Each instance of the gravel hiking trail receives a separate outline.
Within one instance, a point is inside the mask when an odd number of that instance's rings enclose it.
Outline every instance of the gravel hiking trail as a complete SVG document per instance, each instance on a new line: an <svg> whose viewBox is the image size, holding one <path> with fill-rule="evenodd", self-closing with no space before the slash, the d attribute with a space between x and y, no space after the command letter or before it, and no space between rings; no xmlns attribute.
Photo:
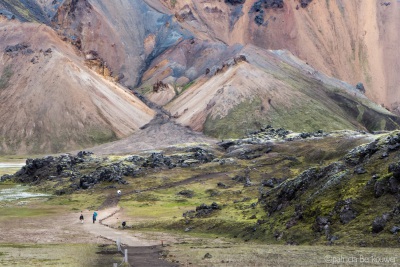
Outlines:
<svg viewBox="0 0 400 267"><path fill-rule="evenodd" d="M94 236L104 238L115 242L119 237L122 244L122 249L128 249L128 261L131 267L146 267L150 266L165 267L179 266L161 259L160 254L162 251L160 240L149 240L139 233L135 234L134 232L121 229L117 229L109 227L108 224L115 223L116 221L115 215L120 211L120 207L113 207L101 210L97 210L98 215L95 224L92 220L93 211L83 211L84 218L83 229Z"/></svg>

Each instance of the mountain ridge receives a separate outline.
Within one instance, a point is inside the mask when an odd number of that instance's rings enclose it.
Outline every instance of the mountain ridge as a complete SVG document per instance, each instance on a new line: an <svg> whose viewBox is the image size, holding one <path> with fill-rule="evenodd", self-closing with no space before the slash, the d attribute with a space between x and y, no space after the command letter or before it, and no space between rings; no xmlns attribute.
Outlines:
<svg viewBox="0 0 400 267"><path fill-rule="evenodd" d="M20 25L38 25L52 32L52 42L61 45L76 67L66 68L55 75L45 76L42 67L42 55L49 62L54 62L58 51L54 46L47 54L47 48L32 50L29 46L14 52L27 58L33 53L30 63L19 61L12 65L6 47L24 46L25 40L11 41L3 38L1 76L4 97L10 99L6 94L12 86L26 87L23 81L30 78L16 79L28 74L17 71L16 64L38 68L37 82L28 85L42 91L44 98L52 96L49 101L53 102L57 92L51 90L53 82L66 77L64 83L75 82L67 88L73 90L66 98L75 95L93 99L91 103L76 102L67 105L94 110L98 107L95 131L90 130L91 122L69 121L75 134L62 137L63 128L59 122L35 132L37 144L34 150L25 148L21 143L24 135L18 134L18 142L10 142L15 132L24 132L25 125L13 124L15 117L3 115L3 153L61 152L127 137L152 120L157 112L137 101L143 101L153 107L151 101L169 111L171 121L218 138L240 137L267 124L299 131L352 129L374 131L398 128L398 117L367 99L364 95L395 111L396 94L390 95L385 85L396 81L395 68L385 72L399 56L391 47L384 54L381 48L397 38L392 29L398 24L393 20L398 8L397 2L390 5L333 2L301 1L243 1L235 2L210 0L201 2L188 0L170 1L146 0L123 1L116 3L85 0L36 1L34 5L3 0L0 4L19 19L25 21ZM86 72L91 77L99 77L88 88L94 87L110 89L124 85L148 98L129 102L113 96L104 102L97 99L105 98L91 90L91 97L83 96L82 85L87 86ZM377 24L380 18L385 18L383 23L388 26L388 32L382 33ZM377 19L363 24L366 13L373 14ZM16 23L7 14L2 21L3 25ZM361 31L367 26L375 29L367 35ZM48 19L47 26L39 21L44 13ZM193 98L194 92L203 91L204 97ZM352 82L352 85L330 77L340 78ZM377 47L377 53L370 55L368 51ZM316 14L322 12L324 16L316 19ZM40 113L38 107L29 114ZM362 91L355 89L356 80ZM342 41L334 45L334 38ZM129 114L122 110L133 110ZM68 60L58 63L64 65ZM61 108L55 113L61 114Z"/></svg>

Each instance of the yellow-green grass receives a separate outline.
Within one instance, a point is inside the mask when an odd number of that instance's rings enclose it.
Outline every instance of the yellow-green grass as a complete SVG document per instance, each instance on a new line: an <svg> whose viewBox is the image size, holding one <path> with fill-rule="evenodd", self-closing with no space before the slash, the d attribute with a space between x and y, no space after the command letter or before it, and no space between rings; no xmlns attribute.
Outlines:
<svg viewBox="0 0 400 267"><path fill-rule="evenodd" d="M12 156L0 156L0 163L13 164L20 164L25 163L26 157L24 156L18 156L14 155ZM5 174L13 174L17 172L22 167L3 167L1 168L0 169L0 177Z"/></svg>
<svg viewBox="0 0 400 267"><path fill-rule="evenodd" d="M105 201L108 195L108 191L104 192L100 191L96 192L92 190L85 191L81 191L73 194L69 194L60 196L54 196L50 197L46 204L54 206L60 206L71 211L88 210L94 210L98 209L101 204Z"/></svg>
<svg viewBox="0 0 400 267"><path fill-rule="evenodd" d="M6 220L22 218L31 217L35 217L53 215L58 213L61 212L54 207L50 207L46 205L21 207L10 205L8 206L2 206L1 209L1 214L0 221L4 221Z"/></svg>
<svg viewBox="0 0 400 267"><path fill-rule="evenodd" d="M0 155L0 162L5 163L25 163L26 159L28 158L32 158L43 157L42 155Z"/></svg>
<svg viewBox="0 0 400 267"><path fill-rule="evenodd" d="M17 172L20 168L0 168L0 177L6 174L12 175L13 174Z"/></svg>
<svg viewBox="0 0 400 267"><path fill-rule="evenodd" d="M12 69L12 65L7 65L3 70L2 74L0 76L0 90L3 89L7 88L9 86L9 82L14 73Z"/></svg>
<svg viewBox="0 0 400 267"><path fill-rule="evenodd" d="M342 138L338 132L338 136L309 141L284 143L273 145L271 153L252 160L241 160L235 159L236 165L220 165L216 163L210 163L195 168L166 170L143 177L135 178L138 185L150 187L154 181L158 186L169 182L183 180L191 176L217 168L219 172L225 172L227 176L220 176L213 178L201 179L171 188L154 190L131 196L124 196L120 203L130 217L142 218L136 222L135 229L152 228L183 231L186 227L192 227L190 233L212 236L238 236L245 239L257 239L272 243L284 243L293 239L302 244L326 244L326 239L323 233L317 233L311 228L317 215L326 216L333 210L337 201L351 198L355 200L355 209L363 208L366 204L371 205L374 200L373 191L364 189L371 177L372 172L387 173L387 164L374 160L368 167L368 173L361 175L351 174L351 178L347 177L338 186L334 186L322 194L314 196L312 204L306 207L304 219L290 229L286 229L286 224L292 217L294 213L294 205L288 207L269 218L262 205L250 206L258 202L259 192L262 180L273 177L279 178L292 179L311 166L325 166L329 163L339 160L350 149L357 145L368 142L368 138ZM361 214L352 222L346 225L338 223L332 225L333 234L338 235L341 239L335 244L348 245L356 245L364 239L354 240L346 236L355 236L364 229L368 237L365 242L370 245L378 245L378 238L371 235L371 224L374 218L384 212L390 212L389 207L386 208L376 204L377 208L368 214ZM223 208L215 212L209 217L185 221L182 215L185 211L191 210L203 203L209 205L213 202L217 202ZM247 167L250 171L248 175L254 186L244 187L242 183L231 180L236 175L245 176ZM379 235L392 243L396 242L396 237L385 231ZM188 199L177 194L184 189L193 191L194 196ZM281 241L273 239L274 231L284 232L286 236ZM305 192L299 200L303 201L311 196L311 192ZM254 228L258 229L256 233L246 233L246 228ZM217 186L217 182L223 182L229 188L221 188ZM266 220L268 222L256 227L258 219ZM386 203L393 203L392 199L387 199ZM179 174L180 170L184 170L185 174ZM287 157L293 155L291 159Z"/></svg>
<svg viewBox="0 0 400 267"><path fill-rule="evenodd" d="M110 246L102 247L96 244L14 244L0 243L0 266L38 266L42 267L49 266L64 266L68 267L93 266L113 266L113 263L121 263L122 259L122 255L119 253L112 253L116 251L116 246Z"/></svg>
<svg viewBox="0 0 400 267"><path fill-rule="evenodd" d="M210 205L213 201L217 203L223 208L214 212L212 218L206 218L198 220L197 227L200 231L195 231L197 235L202 232L211 236L215 235L214 231L203 231L212 220L212 224L225 224L220 227L233 227L235 224L240 226L254 224L257 219L251 217L259 213L264 214L260 207L250 208L251 204L257 202L257 198L254 198L255 192L251 189L244 188L243 184L234 182L228 177L225 183L230 182L231 186L225 189L218 188L217 183L221 179L215 180L214 179L195 181L181 186L124 196L120 200L119 205L124 208L125 213L132 218L132 223L135 229L142 228L155 228L169 230L185 230L183 213L190 210L195 210L196 207L202 204ZM193 192L193 197L190 198L177 194L184 190L189 190ZM222 235L230 235L230 233L225 233ZM233 202L237 199L237 203Z"/></svg>
<svg viewBox="0 0 400 267"><path fill-rule="evenodd" d="M171 170L166 170L149 174L143 177L134 178L128 180L132 188L143 189L184 180L199 174L209 171L213 171L226 172L226 176L220 176L216 179L211 178L192 182L176 187L130 195L123 196L119 204L123 207L129 216L135 217L146 218L149 224L153 220L159 222L165 220L178 220L183 218L182 215L185 211L191 210L203 203L209 205L214 201L223 206L222 210L218 212L217 219L226 220L232 222L239 222L254 223L256 219L248 219L254 215L265 213L258 207L249 211L241 211L245 205L248 209L251 203L256 203L258 194L256 185L260 186L263 179L272 177L285 178L292 178L305 168L300 165L287 172L290 177L281 177L282 169L291 167L292 162L281 156L266 155L251 162L244 160L237 160L237 164L232 166L228 165L221 165L214 163L205 164L197 168L186 169L178 168ZM252 165L257 166L257 171L252 171L249 175L252 182L256 186L245 188L242 184L231 179L237 174L243 175L243 169ZM179 191L186 190L193 190L194 194L193 198L188 198L178 195ZM218 181L224 183L228 188L219 188L217 185ZM243 198L249 198L249 200L243 202ZM232 203L235 199L238 203Z"/></svg>
<svg viewBox="0 0 400 267"><path fill-rule="evenodd" d="M399 249L366 248L346 247L314 246L292 246L270 245L248 242L244 243L239 241L221 242L216 239L211 244L211 240L203 240L197 243L191 242L183 242L180 244L175 244L168 248L168 253L167 258L171 261L178 262L185 266L230 266L234 267L249 266L354 266L396 266L400 264ZM208 252L211 256L210 258L204 257Z"/></svg>
<svg viewBox="0 0 400 267"><path fill-rule="evenodd" d="M260 203L254 206L260 196L260 191L274 190L261 185L262 181L273 177L290 180L312 166L320 168L343 157L347 151L357 145L371 141L364 137L348 138L339 133L329 138L276 143L271 145L272 151L252 160L234 159L235 164L221 164L213 162L194 167L167 169L145 169L146 172L135 177L123 177L130 183L126 185L116 185L117 189L122 189L123 193L119 203L135 229L158 229L164 231L178 231L182 233L186 228L190 228L190 233L198 235L239 237L241 239L250 239L283 244L293 239L300 244L326 244L324 233L317 233L311 227L315 222L316 216L328 216L338 201L352 198L356 209L361 208L368 204L375 208L369 213L358 214L358 218L346 225L342 225L337 217L332 217L337 223L332 225L333 234L341 237L334 244L349 245L356 245L364 239L351 240L351 237L362 233L368 236L366 243L370 245L379 245L378 238L383 237L394 245L396 236L391 236L387 230L376 237L371 234L371 223L375 217L390 211L389 207L384 207L383 203L393 203L392 196L384 196L382 204L374 204L373 190L364 190L374 171L382 175L380 179L387 179L391 176L387 172L388 162L394 162L397 153L391 153L388 160L377 159L380 155L374 155L366 167L368 173L360 175L351 174L338 185L333 186L323 193L315 196L310 204L305 206L303 219L290 229L286 229L286 223L293 217L295 202L302 203L314 193L306 190L289 207L285 207L280 211L268 216L264 206ZM116 188L105 189L109 184L104 183L95 185L94 189L76 191L72 194L52 197L47 201L47 205L59 206L68 211L74 210L95 209L111 196L116 195ZM214 212L209 217L186 220L182 215L185 211L193 210L203 203L209 206L212 202L216 202L223 208ZM249 177L252 183L251 187L244 187L243 182L232 180L237 175ZM194 194L191 199L177 193L183 190L191 190ZM102 165L121 160L121 157L111 156ZM274 231L284 232L283 240L275 240ZM45 190L51 190L57 183L49 181ZM228 188L217 186L218 181L224 183ZM256 226L259 219L267 222ZM252 228L257 228L253 234ZM92 168L96 167L94 162Z"/></svg>

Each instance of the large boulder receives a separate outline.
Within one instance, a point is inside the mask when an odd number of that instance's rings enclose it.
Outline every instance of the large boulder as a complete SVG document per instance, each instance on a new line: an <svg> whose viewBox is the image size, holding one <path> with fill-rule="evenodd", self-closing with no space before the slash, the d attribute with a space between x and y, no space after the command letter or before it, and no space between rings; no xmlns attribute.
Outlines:
<svg viewBox="0 0 400 267"><path fill-rule="evenodd" d="M225 0L225 4L226 3L233 5L244 4L246 0Z"/></svg>
<svg viewBox="0 0 400 267"><path fill-rule="evenodd" d="M372 233L378 233L385 229L386 224L390 218L390 215L388 214L384 214L381 216L376 217L372 223Z"/></svg>

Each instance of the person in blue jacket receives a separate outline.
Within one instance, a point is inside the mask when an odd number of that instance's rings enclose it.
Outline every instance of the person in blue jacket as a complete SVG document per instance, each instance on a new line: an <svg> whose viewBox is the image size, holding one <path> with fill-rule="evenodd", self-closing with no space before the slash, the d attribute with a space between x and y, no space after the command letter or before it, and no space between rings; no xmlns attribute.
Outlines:
<svg viewBox="0 0 400 267"><path fill-rule="evenodd" d="M97 212L95 211L94 210L93 217L93 223L97 222L96 221L97 216Z"/></svg>

